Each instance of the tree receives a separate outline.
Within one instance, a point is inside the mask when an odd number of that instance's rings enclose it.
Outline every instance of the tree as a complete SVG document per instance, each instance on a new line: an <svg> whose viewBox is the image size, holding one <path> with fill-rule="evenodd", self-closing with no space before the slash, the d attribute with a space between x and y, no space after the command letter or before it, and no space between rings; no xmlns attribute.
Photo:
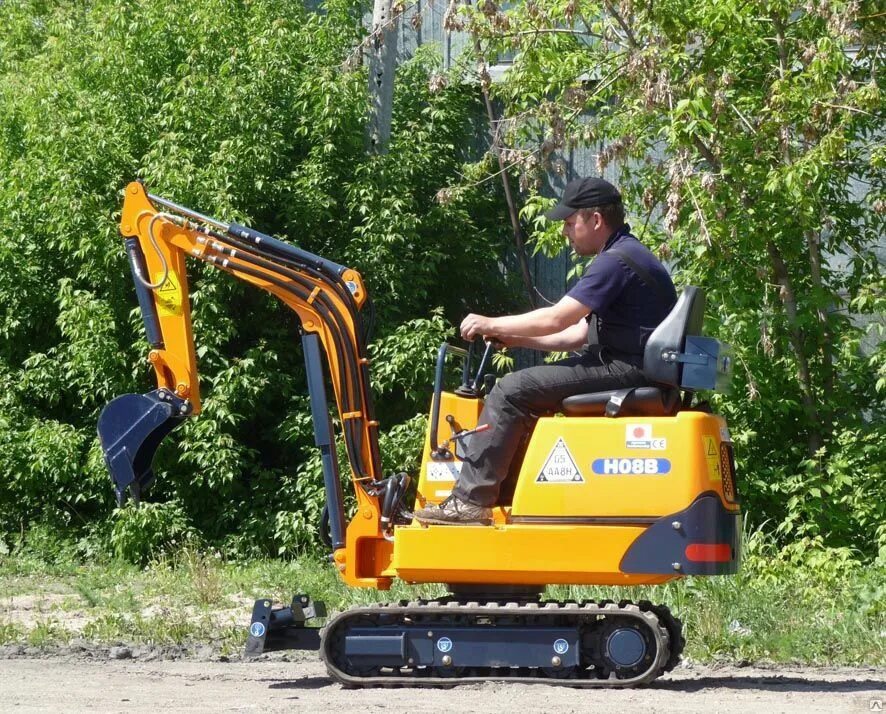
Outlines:
<svg viewBox="0 0 886 714"><path fill-rule="evenodd" d="M295 319L281 305L223 274L191 266L194 323L205 411L174 434L158 454L159 477L150 498L168 504L137 516L126 509L113 514L112 494L95 435L98 412L115 394L152 389L143 331L117 225L124 184L141 177L151 191L209 215L253 225L361 271L378 308L372 355L385 366L378 378L385 469L403 468L416 456L433 368L433 354L465 300L501 307L511 298L497 275L495 259L507 237L495 226L501 198L485 185L444 206L434 200L439 188L456 179L480 104L471 89L456 84L432 93L427 80L440 62L426 52L405 65L393 113L392 150L388 156L368 156L365 141L366 73L341 66L363 35L359 2L330 0L318 14L291 0L233 3L222 0L64 3L12 0L0 5L0 263L0 533L26 530L34 522L111 534L120 553L134 553L132 534L149 527L153 545L171 534L191 533L239 551L275 552L311 544L323 499ZM407 339L397 339L399 325L412 321Z"/></svg>
<svg viewBox="0 0 886 714"><path fill-rule="evenodd" d="M477 40L480 81L489 81L484 67L504 55L514 56L503 82L490 87L503 109L500 147L533 194L522 216L533 224L537 249L559 251L560 239L540 215L551 201L538 194L550 172L563 172L562 153L579 147L596 152L599 171L615 168L642 237L674 265L679 282L703 285L709 298L708 328L735 347L738 363L733 396L717 403L733 424L747 496L759 518L776 517L784 531L814 533L871 551L873 543L886 544L883 478L886 362L879 324L870 323L876 346L861 352L865 315L883 315L884 301L882 266L874 252L884 228L883 94L879 85L884 17L873 2L742 2L530 0L504 11L492 0L479 0L474 7L462 7L459 22Z"/></svg>

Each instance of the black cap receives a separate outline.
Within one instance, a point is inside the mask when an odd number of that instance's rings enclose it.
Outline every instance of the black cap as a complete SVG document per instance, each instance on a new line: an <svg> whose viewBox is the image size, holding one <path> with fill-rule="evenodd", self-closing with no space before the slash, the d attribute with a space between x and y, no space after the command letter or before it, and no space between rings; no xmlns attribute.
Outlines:
<svg viewBox="0 0 886 714"><path fill-rule="evenodd" d="M550 220L564 220L581 208L592 208L612 204L621 203L622 199L620 192L610 182L598 177L587 177L573 180L566 185L563 195L559 204L544 215Z"/></svg>

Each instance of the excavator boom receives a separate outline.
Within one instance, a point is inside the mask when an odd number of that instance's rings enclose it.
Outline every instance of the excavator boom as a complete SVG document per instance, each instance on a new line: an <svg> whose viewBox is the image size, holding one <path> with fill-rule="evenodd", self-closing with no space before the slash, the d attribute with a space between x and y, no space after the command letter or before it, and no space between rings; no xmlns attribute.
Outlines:
<svg viewBox="0 0 886 714"><path fill-rule="evenodd" d="M128 491L136 501L154 478L150 463L162 439L188 416L199 414L201 407L198 375L188 295L186 258L198 260L275 295L295 312L300 322L317 444L321 451L326 487L333 549L343 549L345 528L339 474L326 395L322 357L325 353L358 503L379 521L378 497L369 486L379 481L381 472L377 427L369 387L369 374L361 309L370 303L360 273L243 225L224 223L146 192L141 182L127 185L120 226L150 349L148 358L157 379L157 388L146 394L126 394L111 401L101 413L97 429L118 499L122 503Z"/></svg>

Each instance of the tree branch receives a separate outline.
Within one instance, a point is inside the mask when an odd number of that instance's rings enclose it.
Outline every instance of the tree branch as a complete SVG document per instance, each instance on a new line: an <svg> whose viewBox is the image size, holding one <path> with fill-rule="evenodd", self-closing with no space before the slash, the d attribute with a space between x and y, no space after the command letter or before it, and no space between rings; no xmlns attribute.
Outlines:
<svg viewBox="0 0 886 714"><path fill-rule="evenodd" d="M517 37L530 35L551 34L564 34L576 36L584 36L593 37L599 39L606 39L601 35L588 31L584 31L561 28L534 28L536 29L522 31L511 33L502 33L497 35L497 37L505 38L510 37Z"/></svg>
<svg viewBox="0 0 886 714"><path fill-rule="evenodd" d="M639 45L636 40L628 25L617 11L609 0L607 0L605 4L610 13L617 22L626 36L632 48L637 48Z"/></svg>
<svg viewBox="0 0 886 714"><path fill-rule="evenodd" d="M775 37L779 60L779 77L782 81L786 79L788 70L788 62L787 53L785 45L784 24L782 19L778 15L773 15L772 21L776 31ZM790 142L790 133L787 125L782 125L783 159L786 165L791 163Z"/></svg>
<svg viewBox="0 0 886 714"><path fill-rule="evenodd" d="M525 247L525 240L516 205L511 189L505 162L500 151L496 151L497 159L514 240L514 244L529 305L533 308L537 306L534 290L534 286ZM493 106L490 98L488 86L485 82L481 82L482 94L494 146L497 141L497 124ZM482 58L483 54L479 39L475 38L474 43L474 48L478 58Z"/></svg>
<svg viewBox="0 0 886 714"><path fill-rule="evenodd" d="M788 336L798 370L798 375L802 401L808 424L808 433L807 448L811 459L821 447L823 442L820 418L813 393L809 364L804 349L804 339L798 325L798 314L797 301L784 259L775 243L770 238L766 244L775 278L780 287L779 293L788 319Z"/></svg>
<svg viewBox="0 0 886 714"><path fill-rule="evenodd" d="M822 329L820 343L820 350L822 354L822 368L824 372L824 388L829 394L834 390L836 378L834 372L832 338L828 322L828 315L821 303L821 297L823 292L822 267L821 234L811 229L806 236L810 263L810 270L816 314ZM824 425L824 430L829 429L830 417L828 416Z"/></svg>
<svg viewBox="0 0 886 714"><path fill-rule="evenodd" d="M722 169L722 165L719 159L714 155L712 151L704 142L701 138L696 135L693 135L693 142L701 155L710 164L712 169L717 173L720 173Z"/></svg>

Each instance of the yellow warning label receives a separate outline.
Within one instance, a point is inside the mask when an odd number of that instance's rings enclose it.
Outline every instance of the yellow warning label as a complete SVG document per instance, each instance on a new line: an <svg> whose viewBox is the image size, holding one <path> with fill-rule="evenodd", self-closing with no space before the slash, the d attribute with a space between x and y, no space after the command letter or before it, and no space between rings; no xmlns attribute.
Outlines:
<svg viewBox="0 0 886 714"><path fill-rule="evenodd" d="M702 436L709 477L710 481L722 481L721 463L715 438L708 436Z"/></svg>
<svg viewBox="0 0 886 714"><path fill-rule="evenodd" d="M169 271L163 284L154 292L158 313L161 316L178 316L182 315L182 293L181 288L173 273ZM154 277L155 283L163 278L163 273L157 273Z"/></svg>

